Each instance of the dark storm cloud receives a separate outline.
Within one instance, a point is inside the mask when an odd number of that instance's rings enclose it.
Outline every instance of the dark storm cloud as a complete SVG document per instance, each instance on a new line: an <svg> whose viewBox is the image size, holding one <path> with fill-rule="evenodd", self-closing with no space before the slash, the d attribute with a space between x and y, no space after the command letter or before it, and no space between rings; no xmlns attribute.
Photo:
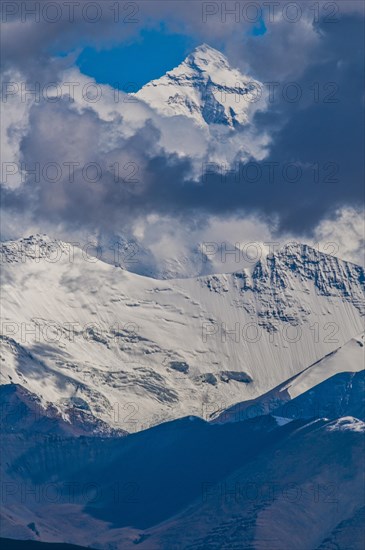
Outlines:
<svg viewBox="0 0 365 550"><path fill-rule="evenodd" d="M261 118L260 125L280 125L280 119L287 121L274 140L268 160L279 160L283 163L294 161L310 166L300 183L282 187L278 194L273 187L269 193L269 208L277 209L280 214L282 228L297 231L303 231L313 227L321 218L331 214L336 207L344 205L363 205L364 199L363 183L364 179L363 153L364 149L364 134L363 125L364 103L363 89L364 75L363 57L364 51L364 27L361 19L346 17L337 25L327 25L322 31L320 44L311 64L297 82L305 97L310 87L319 91L318 102L310 101L300 109L300 104L282 102L278 111L270 121L270 114ZM319 182L314 177L314 170L319 169Z"/></svg>

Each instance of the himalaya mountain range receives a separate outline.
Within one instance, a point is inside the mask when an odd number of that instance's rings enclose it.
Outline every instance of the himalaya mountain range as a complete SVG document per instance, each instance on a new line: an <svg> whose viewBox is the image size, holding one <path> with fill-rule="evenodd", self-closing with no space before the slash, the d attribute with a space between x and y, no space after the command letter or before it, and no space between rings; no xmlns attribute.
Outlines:
<svg viewBox="0 0 365 550"><path fill-rule="evenodd" d="M170 254L163 270L149 262L147 249L138 268L114 261L111 256L86 258L81 248L39 232L21 239L1 242L2 291L1 370L1 538L6 539L44 543L64 543L104 550L140 549L153 550L361 550L364 542L364 351L365 275L363 267L301 243L291 243L265 255L249 266L217 271L199 246L184 262ZM251 100L260 83L230 66L226 57L204 43L190 54L181 65L149 83L133 96L163 117L189 118L202 130L213 131L222 126L228 133L243 127L263 103Z"/></svg>

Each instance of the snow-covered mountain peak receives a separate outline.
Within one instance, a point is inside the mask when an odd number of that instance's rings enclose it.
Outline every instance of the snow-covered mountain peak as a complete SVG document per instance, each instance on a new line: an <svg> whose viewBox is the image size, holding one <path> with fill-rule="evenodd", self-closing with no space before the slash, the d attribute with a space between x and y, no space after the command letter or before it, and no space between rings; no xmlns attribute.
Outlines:
<svg viewBox="0 0 365 550"><path fill-rule="evenodd" d="M188 56L180 67L186 64L192 67L200 69L202 71L207 72L222 69L226 69L231 70L227 59L222 53L215 49L204 43L194 49L192 53L188 55Z"/></svg>
<svg viewBox="0 0 365 550"><path fill-rule="evenodd" d="M364 269L360 266L322 252L306 244L292 243L284 247L280 250L267 256L265 260L261 260L254 266L251 277L253 286L257 290L263 288L270 289L274 292L280 292L293 287L293 281L297 281L304 285L310 283L314 285L316 293L327 297L340 296L345 300L350 301L364 316L365 312L364 298L365 282Z"/></svg>
<svg viewBox="0 0 365 550"><path fill-rule="evenodd" d="M275 253L280 256L296 257L301 258L304 262L304 260L315 259L322 259L334 257L334 256L328 253L320 251L319 249L309 245L305 243L293 241L287 243Z"/></svg>
<svg viewBox="0 0 365 550"><path fill-rule="evenodd" d="M23 237L17 240L1 242L0 245L0 258L2 263L16 263L31 259L38 260L46 257L51 258L56 252L60 254L66 253L70 246L66 242L52 240L47 234L35 234L27 237Z"/></svg>
<svg viewBox="0 0 365 550"><path fill-rule="evenodd" d="M364 286L364 269L358 265L322 251L307 244L293 242L285 245L280 249L267 255L264 261L260 261L254 266L254 270L263 266L270 268L279 268L284 271L291 271L295 272L299 275L303 275L307 278L313 279L314 275L318 278L322 275L328 276L331 272L333 278L342 279L344 282L350 273L355 274L360 284Z"/></svg>
<svg viewBox="0 0 365 550"><path fill-rule="evenodd" d="M344 431L365 432L365 423L358 419L350 416L346 417L340 418L330 423L326 428L329 431Z"/></svg>
<svg viewBox="0 0 365 550"><path fill-rule="evenodd" d="M232 128L249 123L251 112L261 106L260 98L262 87L260 83L243 74L237 69L231 67L226 57L220 52L206 44L202 44L196 48L179 66L168 72L163 76L146 84L135 96L144 101L164 116L175 116L179 115L191 118L202 128L213 124L225 125Z"/></svg>

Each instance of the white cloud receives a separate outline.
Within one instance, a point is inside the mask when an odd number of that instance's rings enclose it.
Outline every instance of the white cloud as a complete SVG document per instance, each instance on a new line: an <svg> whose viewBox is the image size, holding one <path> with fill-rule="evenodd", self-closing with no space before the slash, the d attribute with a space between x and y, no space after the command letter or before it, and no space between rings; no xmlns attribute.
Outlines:
<svg viewBox="0 0 365 550"><path fill-rule="evenodd" d="M319 243L319 249L327 253L332 254L341 258L361 265L365 265L364 249L365 239L365 209L344 208L338 210L333 217L322 221L316 229L314 240Z"/></svg>

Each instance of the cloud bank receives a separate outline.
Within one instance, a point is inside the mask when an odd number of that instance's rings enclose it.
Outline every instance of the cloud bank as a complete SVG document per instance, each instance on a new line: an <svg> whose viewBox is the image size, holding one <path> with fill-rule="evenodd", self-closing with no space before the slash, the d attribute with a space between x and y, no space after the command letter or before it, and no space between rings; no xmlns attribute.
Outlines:
<svg viewBox="0 0 365 550"><path fill-rule="evenodd" d="M267 100L266 109L253 115L249 125L240 131L233 132L219 128L200 129L187 119L161 117L145 104L105 86L93 87L93 82L74 68L75 52L87 43L104 47L121 41L119 20L104 10L103 18L96 23L97 33L92 32L89 22L76 14L73 22L62 20L53 26L46 21L22 23L20 11L5 25L4 46L7 53L3 81L3 108L6 118L3 137L2 200L6 236L14 236L14 216L22 217L24 229L38 226L60 235L89 234L100 240L117 235L137 238L159 258L164 255L162 243L185 251L189 240L206 240L220 227L221 241L232 240L231 229L242 223L238 241L248 237L250 220L260 220L260 238L292 236L307 240L328 232L328 220L340 220L349 229L349 212L360 212L363 204L363 166L361 161L364 144L361 114L363 110L363 18L357 2L339 3L339 21L328 23L329 14L321 14L316 22L303 6L303 16L295 23L285 20L281 14L265 21L267 31L261 37L252 34L253 21L222 20L221 3L211 3L213 12L218 5L218 13L207 14L204 23L202 3L189 10L180 3L155 2L153 15L148 4L141 2L137 22L123 26L123 40L136 39L141 29L164 18L169 28L187 32L223 50L233 65L262 81ZM39 101L34 101L34 94L25 92L37 83L41 91ZM52 99L55 83L63 90L62 96ZM103 90L99 101L90 100L97 89ZM65 94L65 85L70 82L79 84ZM61 36L64 56L55 55L61 48Z"/></svg>

